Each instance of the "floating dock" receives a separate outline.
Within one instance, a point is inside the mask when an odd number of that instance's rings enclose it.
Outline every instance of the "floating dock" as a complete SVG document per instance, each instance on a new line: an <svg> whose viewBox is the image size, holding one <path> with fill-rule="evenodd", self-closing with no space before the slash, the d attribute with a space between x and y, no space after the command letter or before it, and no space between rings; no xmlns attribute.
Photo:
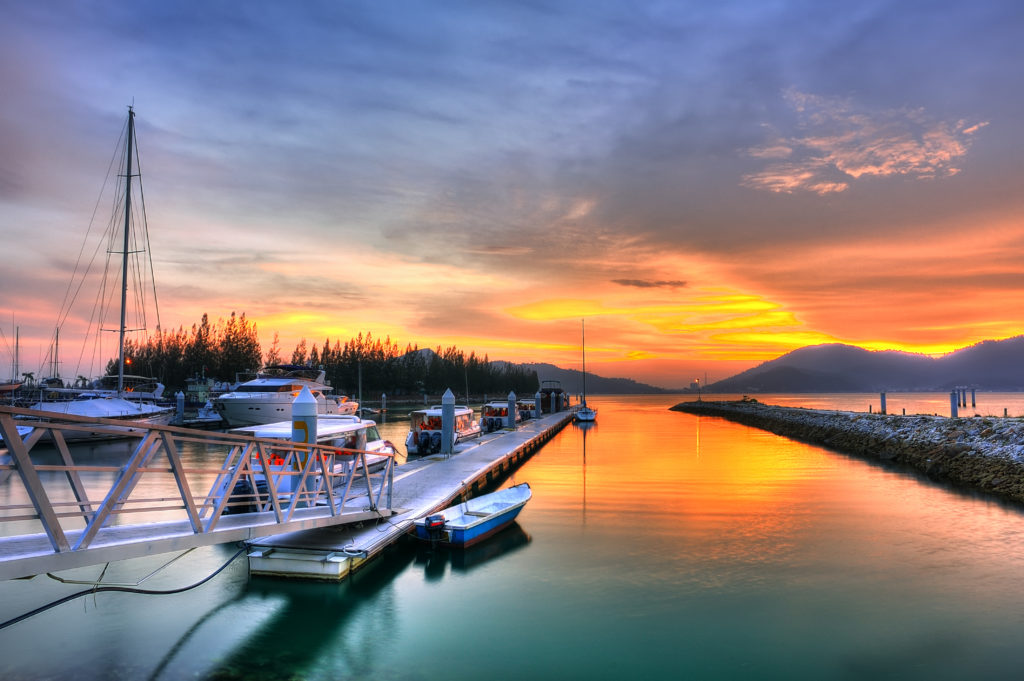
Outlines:
<svg viewBox="0 0 1024 681"><path fill-rule="evenodd" d="M457 445L455 453L449 457L439 454L412 460L395 468L392 496L392 516L378 520L295 532L273 536L250 542L248 554L250 574L312 579L341 580L373 559L410 530L414 520L452 505L461 499L470 497L505 478L573 419L573 410L546 415L517 424L516 429L500 431Z"/></svg>

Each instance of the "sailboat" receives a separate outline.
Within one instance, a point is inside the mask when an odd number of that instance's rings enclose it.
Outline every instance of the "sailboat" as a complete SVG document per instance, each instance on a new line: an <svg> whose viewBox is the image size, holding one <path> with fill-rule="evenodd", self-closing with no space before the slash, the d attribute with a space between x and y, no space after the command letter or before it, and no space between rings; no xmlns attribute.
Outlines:
<svg viewBox="0 0 1024 681"><path fill-rule="evenodd" d="M596 410L588 406L586 400L586 380L585 357L585 325L584 320L581 320L582 346L582 390L581 403L574 415L575 422L595 422L597 413Z"/></svg>
<svg viewBox="0 0 1024 681"><path fill-rule="evenodd" d="M123 243L121 254L121 285L118 365L116 389L84 393L77 399L64 401L36 403L30 408L44 412L88 417L126 420L143 424L168 424L174 415L174 408L157 405L153 401L144 399L128 399L132 392L132 385L125 380L132 378L125 375L125 345L127 301L130 267L132 211L132 177L139 177L137 172L133 176L133 147L137 147L133 107L129 107L124 154L125 163ZM84 431L78 439L88 438L89 434ZM73 439L70 433L65 433L67 439Z"/></svg>

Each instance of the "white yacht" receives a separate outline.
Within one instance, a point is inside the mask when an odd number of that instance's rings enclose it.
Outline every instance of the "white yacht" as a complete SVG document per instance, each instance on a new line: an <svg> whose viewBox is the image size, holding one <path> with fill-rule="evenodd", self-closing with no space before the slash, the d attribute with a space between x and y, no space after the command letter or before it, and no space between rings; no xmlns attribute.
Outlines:
<svg viewBox="0 0 1024 681"><path fill-rule="evenodd" d="M406 441L407 454L414 455L427 455L441 451L442 435L442 405L436 405L425 409L416 410L410 413L411 426ZM454 428L454 445L469 438L479 436L481 432L480 423L475 420L472 409L466 406L454 405L454 412L455 419Z"/></svg>
<svg viewBox="0 0 1024 681"><path fill-rule="evenodd" d="M254 379L241 384L232 391L217 396L212 401L217 412L229 426L242 426L266 424L289 420L291 416L291 404L303 387L308 387L316 400L318 415L354 414L358 408L358 403L347 398L328 395L332 388L326 384L325 372L319 369L295 365L275 365L266 368Z"/></svg>

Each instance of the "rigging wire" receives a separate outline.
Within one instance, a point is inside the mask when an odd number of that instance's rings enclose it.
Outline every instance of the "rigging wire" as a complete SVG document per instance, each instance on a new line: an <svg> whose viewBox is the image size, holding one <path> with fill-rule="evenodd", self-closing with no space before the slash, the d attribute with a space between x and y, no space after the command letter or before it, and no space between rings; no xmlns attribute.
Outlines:
<svg viewBox="0 0 1024 681"><path fill-rule="evenodd" d="M72 307L80 292L97 257L102 241L98 243L84 270L79 274L86 248L90 239L103 198L106 194L108 184L112 176L112 170L120 155L119 151L127 131L127 120L126 120L108 165L102 186L93 209L67 288L59 309L57 322L51 342L50 353L54 352L57 334L64 324L71 311ZM87 342L83 343L76 374L81 364Z"/></svg>
<svg viewBox="0 0 1024 681"><path fill-rule="evenodd" d="M81 346L75 371L76 375L85 365L92 367L98 366L101 373L107 371L103 351L103 323L119 305L114 302L119 296L119 283L114 283L111 269L114 255L122 251L117 238L123 226L124 206L124 193L115 187L111 192L112 178L123 177L127 171L126 138L128 131L127 119L115 146L67 287L59 309L57 323L50 340L46 361L53 361L56 350L56 338L71 314L73 306L98 263L101 250L106 246L106 255L97 295L92 306L85 338ZM143 331L148 328L146 316L147 286L144 277L149 276L153 292L153 304L157 305L155 280L141 179L132 187L133 195L138 191L138 199L132 207L130 219L132 243L128 257L135 305L132 331ZM98 240L91 256L87 258L89 240L94 238L97 216L106 196L112 196L110 218L105 228L104 237ZM133 162L136 168L132 175L141 177L141 164L137 136L133 142ZM139 257L138 252L147 252L148 262ZM155 310L158 327L160 323L159 308ZM139 234L134 225L139 225L143 233Z"/></svg>

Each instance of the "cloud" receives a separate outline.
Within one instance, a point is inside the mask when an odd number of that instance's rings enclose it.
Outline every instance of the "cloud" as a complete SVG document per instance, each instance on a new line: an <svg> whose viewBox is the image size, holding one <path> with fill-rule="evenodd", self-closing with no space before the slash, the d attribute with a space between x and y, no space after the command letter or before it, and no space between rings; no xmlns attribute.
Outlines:
<svg viewBox="0 0 1024 681"><path fill-rule="evenodd" d="M678 288L687 286L686 280L652 280L630 279L613 279L612 282L622 286L642 288Z"/></svg>
<svg viewBox="0 0 1024 681"><path fill-rule="evenodd" d="M845 191L853 181L863 177L907 176L923 179L959 174L958 161L967 154L972 136L989 123L985 122L968 123L964 120L948 122L933 119L922 109L890 109L870 110L850 100L816 95L790 89L784 93L784 99L798 117L798 134L789 139L777 138L747 149L749 157L770 161L764 169L744 174L742 185L778 193L810 192L823 195Z"/></svg>

